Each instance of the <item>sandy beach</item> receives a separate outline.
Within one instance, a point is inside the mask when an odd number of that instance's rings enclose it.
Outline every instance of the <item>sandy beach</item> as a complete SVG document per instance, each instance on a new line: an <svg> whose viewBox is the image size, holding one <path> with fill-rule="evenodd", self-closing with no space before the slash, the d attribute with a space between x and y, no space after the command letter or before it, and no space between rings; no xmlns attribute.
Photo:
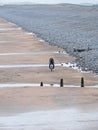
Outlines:
<svg viewBox="0 0 98 130"><path fill-rule="evenodd" d="M98 129L98 113L97 109L98 105L97 101L98 97L98 76L92 73L82 72L78 70L72 69L72 67L66 67L62 66L62 63L68 63L74 61L74 58L70 56L62 49L55 46L51 46L47 43L33 34L25 31L16 25L9 22L3 19L0 19L0 130L13 130L11 129L19 130L27 130L29 129L42 130L87 130ZM54 57L56 66L52 73L48 67L48 62L50 57ZM63 78L65 87L61 88L54 85L59 84L61 78ZM85 80L85 88L80 88L80 82L82 76ZM40 87L40 81L51 86L48 87L46 86ZM52 116L58 115L56 114L59 113L58 119L52 118L54 119L51 126ZM40 122L33 124L35 119L36 121L38 117ZM21 114L31 114L34 118L26 115L22 115ZM71 120L67 120L68 116L68 113L70 113L70 118ZM47 119L49 116L45 116L44 114L48 115L51 112L50 116L49 120ZM62 117L60 121L59 117L64 115L66 113L64 117ZM18 122L18 116L20 116L20 122ZM70 121L72 122L72 127L70 127ZM27 85L25 84L32 84L31 87ZM24 84L24 86L19 86L19 84ZM39 84L38 86L34 86L34 84ZM28 124L30 119L32 123ZM73 111L69 112L71 108ZM66 116L66 120L62 120L65 118ZM60 122L61 122L62 126L61 128ZM6 85L6 87L2 86ZM16 87L12 86L16 85ZM88 125L84 123L88 123ZM45 122L43 121L48 120ZM35 117L34 115L35 111ZM80 117L81 114L81 119ZM57 123L57 128L56 126ZM33 115L32 114L33 111ZM92 119L91 118L92 115ZM92 120L92 124L91 121Z"/></svg>
<svg viewBox="0 0 98 130"><path fill-rule="evenodd" d="M88 85L93 86L98 84L98 78L95 74L87 73L83 72L82 74L80 71L72 69L71 67L67 68L60 65L63 63L68 63L73 61L75 59L74 58L70 56L60 48L59 48L55 46L50 46L49 44L42 40L36 37L34 34L26 32L19 27L18 27L14 24L10 23L5 20L1 19L0 22L0 69L0 74L1 72L0 79L0 83L38 83L42 82L52 84L56 83L59 84L60 79L63 78L64 80L64 84L67 85L75 85L79 86L81 77L84 77L85 81L85 85L88 86ZM53 57L55 61L55 64L59 64L59 66L55 67L55 70L51 73L48 67L49 58L52 57ZM27 67L30 65L37 65L34 67ZM45 67L40 67L40 65L45 65ZM21 67L22 65L26 67ZM9 66L8 68L5 66ZM36 66L39 65L39 67ZM16 65L16 69L15 67Z"/></svg>

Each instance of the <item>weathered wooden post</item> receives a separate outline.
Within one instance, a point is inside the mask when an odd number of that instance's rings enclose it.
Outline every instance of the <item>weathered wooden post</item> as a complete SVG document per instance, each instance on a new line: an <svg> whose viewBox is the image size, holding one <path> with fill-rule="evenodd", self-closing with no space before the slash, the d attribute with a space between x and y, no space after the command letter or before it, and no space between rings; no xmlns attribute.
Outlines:
<svg viewBox="0 0 98 130"><path fill-rule="evenodd" d="M64 86L63 79L60 79L60 87L63 87Z"/></svg>
<svg viewBox="0 0 98 130"><path fill-rule="evenodd" d="M40 86L43 87L43 82L42 83L41 81Z"/></svg>
<svg viewBox="0 0 98 130"><path fill-rule="evenodd" d="M81 81L81 87L84 87L84 78L82 76Z"/></svg>

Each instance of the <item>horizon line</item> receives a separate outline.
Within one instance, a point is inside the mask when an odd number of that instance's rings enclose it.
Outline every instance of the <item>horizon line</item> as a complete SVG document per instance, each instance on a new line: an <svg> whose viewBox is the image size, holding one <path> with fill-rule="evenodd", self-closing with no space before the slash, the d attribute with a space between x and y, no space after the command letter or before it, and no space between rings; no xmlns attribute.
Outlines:
<svg viewBox="0 0 98 130"><path fill-rule="evenodd" d="M98 5L98 3L44 3L46 2L41 3L37 2L39 3L31 2L8 2L10 3L5 2L7 3L3 2L1 4L0 2L0 6L9 5L58 5L63 4L61 5L65 4L76 5L82 5L87 6Z"/></svg>

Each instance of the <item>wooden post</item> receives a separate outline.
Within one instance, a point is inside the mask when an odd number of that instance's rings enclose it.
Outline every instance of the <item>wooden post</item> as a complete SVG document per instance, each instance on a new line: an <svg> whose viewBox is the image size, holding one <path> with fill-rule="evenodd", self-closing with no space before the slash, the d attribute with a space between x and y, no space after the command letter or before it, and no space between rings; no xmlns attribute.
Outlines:
<svg viewBox="0 0 98 130"><path fill-rule="evenodd" d="M63 87L64 85L63 83L63 79L61 79L60 82L60 87Z"/></svg>
<svg viewBox="0 0 98 130"><path fill-rule="evenodd" d="M82 76L81 81L81 87L84 87L84 78Z"/></svg>
<svg viewBox="0 0 98 130"><path fill-rule="evenodd" d="M40 84L41 88L43 86L43 82L41 82Z"/></svg>

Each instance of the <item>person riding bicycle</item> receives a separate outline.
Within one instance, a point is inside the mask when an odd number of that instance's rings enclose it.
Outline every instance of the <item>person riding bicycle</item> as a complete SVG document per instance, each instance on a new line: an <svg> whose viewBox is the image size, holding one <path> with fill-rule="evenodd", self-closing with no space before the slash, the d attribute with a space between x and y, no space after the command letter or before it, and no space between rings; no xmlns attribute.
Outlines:
<svg viewBox="0 0 98 130"><path fill-rule="evenodd" d="M51 70L54 69L55 65L54 64L54 60L55 59L51 58L49 60L49 67Z"/></svg>

